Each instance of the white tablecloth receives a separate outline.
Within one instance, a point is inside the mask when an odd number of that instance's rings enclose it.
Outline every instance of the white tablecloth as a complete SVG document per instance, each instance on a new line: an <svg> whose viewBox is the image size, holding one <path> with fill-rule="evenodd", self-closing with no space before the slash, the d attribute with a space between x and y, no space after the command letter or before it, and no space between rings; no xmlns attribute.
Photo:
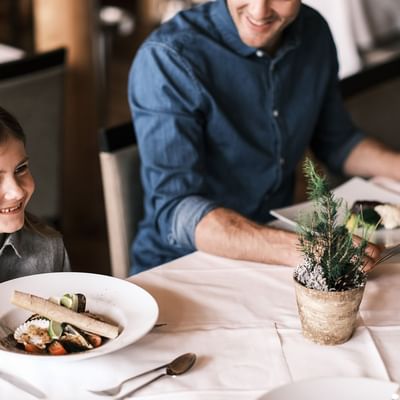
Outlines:
<svg viewBox="0 0 400 400"><path fill-rule="evenodd" d="M129 280L147 290L157 300L160 310L158 322L167 325L155 328L139 341L115 353L83 361L60 364L49 361L17 363L8 359L6 364L0 353L0 368L28 380L51 399L100 399L86 390L105 388L139 372L164 363L185 352L196 352L199 360L191 371L176 378L163 378L137 393L134 398L142 399L185 400L256 400L264 393L280 385L306 378L330 376L365 377L400 382L399 348L400 344L400 257L383 264L371 273L362 304L358 326L350 342L336 346L321 346L308 341L302 336L296 307L291 268L233 260L197 252L130 278ZM0 378L0 399L33 399ZM126 384L122 394L149 378L148 376Z"/></svg>

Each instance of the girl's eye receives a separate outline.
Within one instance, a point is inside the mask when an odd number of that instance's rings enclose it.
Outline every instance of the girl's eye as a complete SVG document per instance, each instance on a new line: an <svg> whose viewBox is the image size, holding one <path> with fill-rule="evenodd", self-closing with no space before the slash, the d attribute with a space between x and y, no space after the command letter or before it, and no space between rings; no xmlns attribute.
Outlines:
<svg viewBox="0 0 400 400"><path fill-rule="evenodd" d="M17 175L21 175L28 171L29 168L27 163L21 165L16 168L15 172Z"/></svg>

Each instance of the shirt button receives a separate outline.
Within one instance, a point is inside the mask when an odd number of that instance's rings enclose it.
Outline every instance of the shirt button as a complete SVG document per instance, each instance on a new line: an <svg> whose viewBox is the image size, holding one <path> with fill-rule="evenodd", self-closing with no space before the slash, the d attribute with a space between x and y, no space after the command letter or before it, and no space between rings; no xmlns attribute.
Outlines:
<svg viewBox="0 0 400 400"><path fill-rule="evenodd" d="M256 52L256 56L262 58L260 57L264 57L264 51L260 50L257 50Z"/></svg>
<svg viewBox="0 0 400 400"><path fill-rule="evenodd" d="M273 109L273 115L274 117L278 117L279 116L279 112L276 108L274 111Z"/></svg>

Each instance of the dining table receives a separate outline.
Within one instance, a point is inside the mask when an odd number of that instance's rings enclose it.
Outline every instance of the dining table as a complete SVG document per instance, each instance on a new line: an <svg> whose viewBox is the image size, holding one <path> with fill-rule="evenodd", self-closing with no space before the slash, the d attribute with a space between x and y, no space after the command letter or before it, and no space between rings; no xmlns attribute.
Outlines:
<svg viewBox="0 0 400 400"><path fill-rule="evenodd" d="M144 289L156 300L159 310L157 322L149 332L130 345L112 353L74 362L52 362L55 360L15 360L0 353L0 399L98 399L105 398L89 392L113 386L129 377L165 363L184 353L192 352L197 355L196 364L186 373L177 377L165 376L131 396L136 399L169 400L257 400L273 389L297 381L327 377L370 378L383 381L400 382L399 350L400 346L400 255L395 255L374 269L369 275L354 334L347 343L331 346L317 344L303 337L297 308L293 279L293 268L282 265L273 265L226 258L197 251L126 279L130 282ZM2 371L35 386L36 396L24 392L3 376ZM121 392L122 396L152 377L157 376L158 371L126 383ZM400 190L400 184L384 179L378 182L392 191Z"/></svg>

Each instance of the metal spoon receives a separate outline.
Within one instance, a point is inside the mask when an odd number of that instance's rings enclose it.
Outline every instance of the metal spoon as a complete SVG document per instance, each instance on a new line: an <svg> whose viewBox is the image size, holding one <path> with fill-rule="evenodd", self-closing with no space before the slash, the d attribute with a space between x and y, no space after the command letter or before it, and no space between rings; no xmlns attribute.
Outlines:
<svg viewBox="0 0 400 400"><path fill-rule="evenodd" d="M122 399L130 395L146 386L151 383L163 377L168 375L173 376L180 375L184 373L190 369L194 364L196 360L196 354L192 353L185 353L172 361L168 363L144 372L134 376L126 379L116 386L115 387L99 391L89 391L97 395L110 396L114 396L118 394L125 383L136 378L163 368L166 368L165 372L159 375L147 382L143 384L119 398L117 399Z"/></svg>
<svg viewBox="0 0 400 400"><path fill-rule="evenodd" d="M375 266L386 261L390 258L396 255L400 250L400 244L397 244L397 245L390 247L386 248L381 257L375 262Z"/></svg>

